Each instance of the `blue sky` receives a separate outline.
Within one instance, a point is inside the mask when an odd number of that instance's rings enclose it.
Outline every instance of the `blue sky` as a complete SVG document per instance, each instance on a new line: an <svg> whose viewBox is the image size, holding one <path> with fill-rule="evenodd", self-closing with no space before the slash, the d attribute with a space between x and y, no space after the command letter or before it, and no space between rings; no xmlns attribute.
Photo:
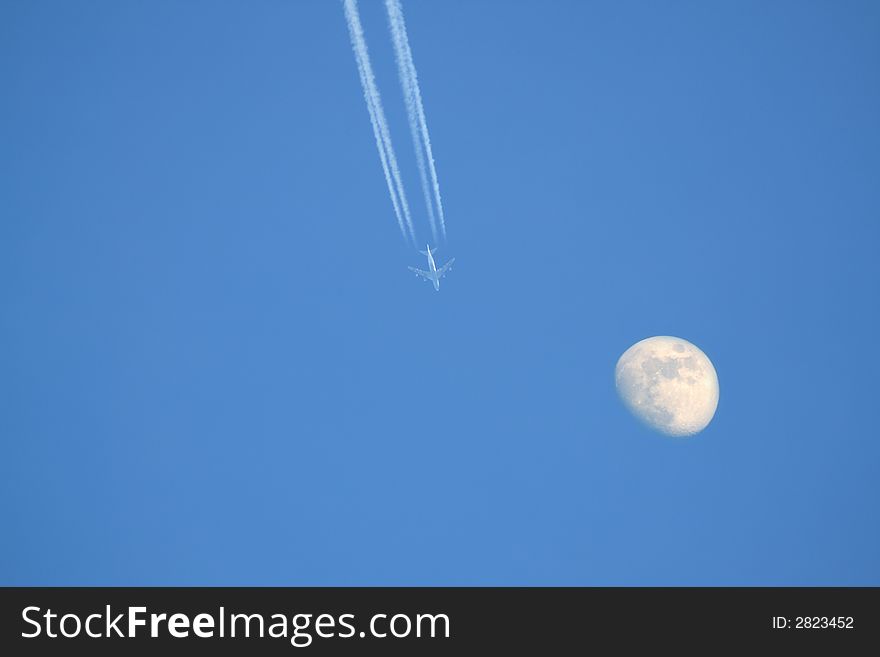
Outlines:
<svg viewBox="0 0 880 657"><path fill-rule="evenodd" d="M880 584L880 451L877 412L880 173L880 6L871 2L404 2L439 174L450 237L437 256L457 259L439 294L405 270L424 261L397 232L339 2L103 2L5 2L0 7L0 209L0 581L4 584L447 585ZM638 425L615 397L614 364L624 350L645 336L678 335L700 346L714 362L722 388L718 413L705 432L689 440L669 440ZM419 233L427 240L425 215L383 6L363 0L362 19Z"/></svg>

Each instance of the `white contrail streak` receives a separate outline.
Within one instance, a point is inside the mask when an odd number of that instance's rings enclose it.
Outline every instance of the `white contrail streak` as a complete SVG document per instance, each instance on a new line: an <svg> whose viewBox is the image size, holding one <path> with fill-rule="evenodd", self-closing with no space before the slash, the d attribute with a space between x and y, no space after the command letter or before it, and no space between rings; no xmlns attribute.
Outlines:
<svg viewBox="0 0 880 657"><path fill-rule="evenodd" d="M386 3L394 44L400 82L404 96L412 139L423 193L432 235L436 244L438 240L437 229L434 212L434 202L432 197L418 120L418 112L415 105L413 87L404 49L403 40L398 37L402 33L398 28L397 20L399 15L397 11L399 8L392 8L392 3ZM405 25L403 33L405 36Z"/></svg>
<svg viewBox="0 0 880 657"><path fill-rule="evenodd" d="M429 134L416 71L409 43L400 0L385 0L386 7L399 71L399 75L408 113L417 161L428 208L428 215L436 242L437 237L431 201L429 195L425 159L430 172L441 235L445 238L445 221L440 194L439 184L434 162Z"/></svg>
<svg viewBox="0 0 880 657"><path fill-rule="evenodd" d="M416 241L412 221L391 139L379 92L377 88L357 7L357 0L344 0L344 9L352 46L354 51L365 100L367 105L382 166L395 214L404 239L410 238L414 245Z"/></svg>

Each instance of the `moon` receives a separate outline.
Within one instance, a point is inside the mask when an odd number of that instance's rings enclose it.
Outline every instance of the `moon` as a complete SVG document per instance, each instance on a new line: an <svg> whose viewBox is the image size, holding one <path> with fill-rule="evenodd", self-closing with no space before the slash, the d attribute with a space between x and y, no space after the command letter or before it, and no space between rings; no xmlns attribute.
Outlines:
<svg viewBox="0 0 880 657"><path fill-rule="evenodd" d="M650 427L668 436L677 437L691 436L703 430L713 418L719 401L719 384L715 369L706 354L693 344L681 338L669 336L655 336L640 341L626 350L617 362L615 373L617 391L624 403L634 416Z"/></svg>

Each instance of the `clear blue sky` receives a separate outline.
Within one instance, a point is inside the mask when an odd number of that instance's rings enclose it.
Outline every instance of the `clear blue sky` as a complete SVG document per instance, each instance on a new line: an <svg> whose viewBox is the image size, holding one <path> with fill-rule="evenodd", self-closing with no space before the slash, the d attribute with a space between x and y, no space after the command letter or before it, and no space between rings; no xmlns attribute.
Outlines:
<svg viewBox="0 0 880 657"><path fill-rule="evenodd" d="M880 584L880 434L877 414L880 257L880 6L875 2L404 2L447 214L449 240L437 256L457 259L439 294L405 269L424 260L402 242L387 195L340 3L330 1L18 2L0 4L0 521L0 581L4 584L395 584L694 584ZM713 423L698 437L678 442L652 433L630 417L615 395L613 370L618 356L635 341L657 334L679 335L703 348L718 369L722 397ZM364 0L360 10L411 203L425 240L425 213L382 5Z"/></svg>

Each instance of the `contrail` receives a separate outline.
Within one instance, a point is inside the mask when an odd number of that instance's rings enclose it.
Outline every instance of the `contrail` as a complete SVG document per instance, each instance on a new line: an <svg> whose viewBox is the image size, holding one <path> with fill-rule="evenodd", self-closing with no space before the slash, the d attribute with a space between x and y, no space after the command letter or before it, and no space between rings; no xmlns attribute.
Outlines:
<svg viewBox="0 0 880 657"><path fill-rule="evenodd" d="M435 240L437 236L432 205L428 189L425 158L429 170L439 219L441 236L446 237L445 221L440 194L439 184L435 167L423 104L402 10L399 0L385 0L398 67L400 80L406 103L418 166L421 176L423 190L428 208L428 214Z"/></svg>
<svg viewBox="0 0 880 657"><path fill-rule="evenodd" d="M344 0L344 9L352 46L354 51L365 100L367 105L382 166L395 214L404 239L410 238L414 245L416 241L412 221L391 139L379 92L377 88L357 7L357 0Z"/></svg>
<svg viewBox="0 0 880 657"><path fill-rule="evenodd" d="M402 20L398 12L400 7L392 8L392 3L387 1L386 5L392 32L400 82L405 100L410 130L416 156L416 160L429 220L434 242L437 243L438 237L434 211L434 203L429 185L428 175L418 120L418 113L415 106L413 87L404 49L404 41L399 38L400 32L397 23L398 16ZM405 38L405 25L403 32Z"/></svg>

